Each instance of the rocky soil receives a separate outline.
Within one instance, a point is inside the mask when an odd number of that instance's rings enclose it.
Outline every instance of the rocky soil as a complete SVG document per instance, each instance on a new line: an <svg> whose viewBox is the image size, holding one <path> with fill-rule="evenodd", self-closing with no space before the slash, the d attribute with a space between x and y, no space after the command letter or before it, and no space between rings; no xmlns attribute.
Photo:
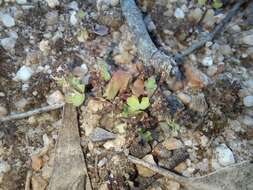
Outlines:
<svg viewBox="0 0 253 190"><path fill-rule="evenodd" d="M158 165L187 177L201 176L229 165L252 159L253 151L253 3L247 3L213 42L207 42L205 46L186 57L181 68L184 74L183 87L176 84L169 89L160 73L155 73L153 68L144 67L135 47L132 33L124 20L121 10L119 0L88 0L84 1L36 0L0 0L0 118L9 115L65 101L64 92L57 83L56 78L72 75L79 79L85 86L86 101L78 108L81 142L93 188L102 190L113 189L147 189L178 190L183 188L179 183L166 179L143 167L130 163L125 155L129 154ZM12 121L0 124L0 190L10 190L25 189L27 173L32 172L31 190L46 190L53 169L55 143L58 137L57 131L61 126L61 110L57 110L16 121ZM177 53L188 47L200 36L212 31L213 27L224 17L235 1L223 1L222 7L215 9L212 4L200 5L196 1L178 0L138 0L138 5L143 13L145 23L156 46L165 52ZM119 92L113 96L108 88L113 81L119 81ZM138 107L133 114L128 97L137 97ZM146 107L141 106L144 97L150 102Z"/></svg>

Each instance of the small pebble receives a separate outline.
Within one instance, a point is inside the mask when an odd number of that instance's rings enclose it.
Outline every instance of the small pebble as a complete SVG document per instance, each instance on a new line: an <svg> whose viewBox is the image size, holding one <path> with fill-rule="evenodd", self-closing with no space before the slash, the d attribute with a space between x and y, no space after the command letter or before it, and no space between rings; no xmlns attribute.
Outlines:
<svg viewBox="0 0 253 190"><path fill-rule="evenodd" d="M215 13L213 9L208 9L203 20L203 24L204 22L205 27L209 28L213 27L213 24L214 26L216 20L215 17Z"/></svg>
<svg viewBox="0 0 253 190"><path fill-rule="evenodd" d="M209 67L208 66L207 73L209 76L215 76L213 75L217 74L218 70L218 66L217 65L213 65Z"/></svg>
<svg viewBox="0 0 253 190"><path fill-rule="evenodd" d="M183 145L181 141L174 138L171 138L167 139L162 143L167 150L173 150L178 149L183 147Z"/></svg>
<svg viewBox="0 0 253 190"><path fill-rule="evenodd" d="M137 164L136 166L138 171L138 174L141 176L146 177L150 177L156 174L155 173L155 172L147 168ZM152 155L150 154L147 155L143 158L141 159L152 164L156 165L156 164Z"/></svg>
<svg viewBox="0 0 253 190"><path fill-rule="evenodd" d="M50 8L54 8L60 4L58 0L47 0L45 1L49 4L48 5Z"/></svg>
<svg viewBox="0 0 253 190"><path fill-rule="evenodd" d="M91 141L95 142L99 142L109 140L115 139L117 136L117 135L105 130L101 128L97 127L98 128L95 128L89 136L89 137L91 140Z"/></svg>
<svg viewBox="0 0 253 190"><path fill-rule="evenodd" d="M4 38L0 40L0 43L3 48L7 51L14 49L16 44L16 39L12 37L6 37L8 38Z"/></svg>
<svg viewBox="0 0 253 190"><path fill-rule="evenodd" d="M188 17L189 21L197 23L198 22L199 22L203 14L203 11L199 8L197 8L191 11L190 12Z"/></svg>
<svg viewBox="0 0 253 190"><path fill-rule="evenodd" d="M15 26L15 21L12 16L11 16L8 14L4 14L0 15L1 20L5 27L11 27Z"/></svg>
<svg viewBox="0 0 253 190"><path fill-rule="evenodd" d="M253 105L253 96L246 96L246 98L245 96L243 100L244 106L248 107L252 107Z"/></svg>
<svg viewBox="0 0 253 190"><path fill-rule="evenodd" d="M54 92L48 96L47 101L48 104L51 105L64 103L64 97L62 93L58 90Z"/></svg>
<svg viewBox="0 0 253 190"><path fill-rule="evenodd" d="M26 82L27 81L30 79L33 73L33 71L30 67L26 66L22 66L18 71L16 74L15 78L14 79L14 80Z"/></svg>
<svg viewBox="0 0 253 190"><path fill-rule="evenodd" d="M0 160L0 175L4 173L6 173L10 171L11 169L10 165L5 161L1 159Z"/></svg>
<svg viewBox="0 0 253 190"><path fill-rule="evenodd" d="M71 25L75 26L75 24L76 26L78 22L78 18L76 16L76 11L72 11L70 15L70 21Z"/></svg>
<svg viewBox="0 0 253 190"><path fill-rule="evenodd" d="M73 10L78 11L79 10L78 5L79 4L75 1L72 1L72 2L68 4L68 8L72 9Z"/></svg>
<svg viewBox="0 0 253 190"><path fill-rule="evenodd" d="M185 71L185 75L188 82L188 85L192 87L201 88L205 87L211 83L211 79L205 74L201 71L195 67L194 67L191 65L185 64L184 67Z"/></svg>
<svg viewBox="0 0 253 190"><path fill-rule="evenodd" d="M42 52L47 53L49 52L51 48L50 49L50 45L48 40L42 40L41 42L40 40L39 47L39 48Z"/></svg>
<svg viewBox="0 0 253 190"><path fill-rule="evenodd" d="M1 106L0 107L0 118L6 116L7 114L7 109L5 107Z"/></svg>
<svg viewBox="0 0 253 190"><path fill-rule="evenodd" d="M46 17L47 23L47 24L51 26L57 24L58 20L58 12L56 11L50 11L52 12L48 12L45 17Z"/></svg>
<svg viewBox="0 0 253 190"><path fill-rule="evenodd" d="M31 158L32 162L32 166L33 170L38 171L39 171L42 166L43 162L41 158L39 156L35 155L34 154Z"/></svg>
<svg viewBox="0 0 253 190"><path fill-rule="evenodd" d="M28 3L27 2L27 0L16 0L17 3L21 5Z"/></svg>
<svg viewBox="0 0 253 190"><path fill-rule="evenodd" d="M18 111L19 110L23 110L25 107L25 105L26 107L29 102L27 99L23 98L22 99L15 101L14 104Z"/></svg>
<svg viewBox="0 0 253 190"><path fill-rule="evenodd" d="M208 109L208 105L206 101L204 93L200 93L198 94L194 96L193 95L190 103L189 106L190 110L191 109L194 111L201 113L206 113Z"/></svg>
<svg viewBox="0 0 253 190"><path fill-rule="evenodd" d="M179 183L175 181L170 180L165 183L166 185L166 189L169 190L180 190L180 184Z"/></svg>
<svg viewBox="0 0 253 190"><path fill-rule="evenodd" d="M181 92L177 94L177 96L183 103L188 105L191 101L191 96L182 92Z"/></svg>
<svg viewBox="0 0 253 190"><path fill-rule="evenodd" d="M200 142L201 146L206 147L209 141L209 139L204 135L200 137Z"/></svg>
<svg viewBox="0 0 253 190"><path fill-rule="evenodd" d="M207 66L208 66L208 67L213 65L213 58L210 56L206 57L202 60L202 65Z"/></svg>
<svg viewBox="0 0 253 190"><path fill-rule="evenodd" d="M235 161L232 151L224 144L222 144L217 147L216 147L215 151L216 153L217 159L220 165L225 166L227 166L236 162Z"/></svg>
<svg viewBox="0 0 253 190"><path fill-rule="evenodd" d="M242 37L241 42L244 44L248 45L253 46L253 34L248 34L250 35L244 35L246 36Z"/></svg>
<svg viewBox="0 0 253 190"><path fill-rule="evenodd" d="M45 190L47 186L47 181L40 176L34 175L31 180L32 188L34 190Z"/></svg>
<svg viewBox="0 0 253 190"><path fill-rule="evenodd" d="M185 15L182 9L180 8L176 8L175 13L174 11L174 16L178 19L182 19L186 16Z"/></svg>
<svg viewBox="0 0 253 190"><path fill-rule="evenodd" d="M232 48L228 45L224 45L220 47L221 53L224 55L228 56L232 54L233 52L232 53Z"/></svg>
<svg viewBox="0 0 253 190"><path fill-rule="evenodd" d="M24 92L28 90L29 86L29 84L27 83L23 84L22 85L22 91Z"/></svg>
<svg viewBox="0 0 253 190"><path fill-rule="evenodd" d="M86 73L87 75L88 69L86 64L82 64L81 66L78 66L74 68L73 73L74 75L79 77L82 78L85 76Z"/></svg>
<svg viewBox="0 0 253 190"><path fill-rule="evenodd" d="M243 121L242 119L243 124L245 124L247 126L251 126L252 128L253 124L253 117L249 116L244 116Z"/></svg>
<svg viewBox="0 0 253 190"><path fill-rule="evenodd" d="M98 167L102 167L107 163L108 159L105 157L99 161L97 165Z"/></svg>
<svg viewBox="0 0 253 190"><path fill-rule="evenodd" d="M95 33L100 36L104 36L107 35L109 30L106 26L102 25L96 25L94 29L94 33Z"/></svg>

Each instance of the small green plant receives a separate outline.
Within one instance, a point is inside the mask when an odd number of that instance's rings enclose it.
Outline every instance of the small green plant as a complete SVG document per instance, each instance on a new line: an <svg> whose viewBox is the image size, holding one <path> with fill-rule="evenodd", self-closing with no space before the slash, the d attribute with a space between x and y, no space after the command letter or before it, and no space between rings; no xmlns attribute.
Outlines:
<svg viewBox="0 0 253 190"><path fill-rule="evenodd" d="M212 0L211 6L215 9L218 9L222 7L223 6L223 2L222 4L221 0ZM204 6L209 2L206 0L197 0L198 5L200 6Z"/></svg>
<svg viewBox="0 0 253 190"><path fill-rule="evenodd" d="M55 79L60 87L61 86L65 95L65 99L67 103L70 103L77 107L81 105L84 101L85 100L85 96L84 91L85 93L85 88L84 84L81 83L79 79L73 76L70 76L66 78L62 77L63 78L55 78Z"/></svg>
<svg viewBox="0 0 253 190"><path fill-rule="evenodd" d="M151 132L146 130L142 128L139 128L138 131L142 139L146 141L147 142L149 142L153 140L152 133Z"/></svg>
<svg viewBox="0 0 253 190"><path fill-rule="evenodd" d="M84 28L82 29L79 31L78 30L77 37L78 41L80 42L84 42L88 40L89 36L89 35L88 31Z"/></svg>
<svg viewBox="0 0 253 190"><path fill-rule="evenodd" d="M171 119L173 120L170 120L163 122L160 123L160 127L165 128L169 128L173 131L176 132L180 131L181 128L179 124L174 121L176 120Z"/></svg>
<svg viewBox="0 0 253 190"><path fill-rule="evenodd" d="M100 73L102 77L105 81L109 81L111 78L111 76L109 72L109 68L106 62L101 59L99 59L97 60L99 67Z"/></svg>
<svg viewBox="0 0 253 190"><path fill-rule="evenodd" d="M149 107L150 105L149 98L147 97L142 97L141 101L139 101L138 97L137 97L133 95L132 96L127 98L127 104L124 106L123 115L127 117L127 116L132 115L138 114L139 113L143 111Z"/></svg>
<svg viewBox="0 0 253 190"><path fill-rule="evenodd" d="M198 5L203 6L207 3L207 0L199 0L197 1Z"/></svg>
<svg viewBox="0 0 253 190"><path fill-rule="evenodd" d="M180 125L178 124L172 119L173 120L168 120L167 123L168 127L172 129L174 131L180 131Z"/></svg>
<svg viewBox="0 0 253 190"><path fill-rule="evenodd" d="M149 94L153 94L157 87L156 81L154 76L149 77L145 82L144 85L146 89Z"/></svg>
<svg viewBox="0 0 253 190"><path fill-rule="evenodd" d="M77 16L81 19L83 19L84 18L86 14L83 10L79 10L77 13Z"/></svg>
<svg viewBox="0 0 253 190"><path fill-rule="evenodd" d="M223 3L219 0L213 0L212 2L212 6L214 9L218 9L222 7L223 5Z"/></svg>

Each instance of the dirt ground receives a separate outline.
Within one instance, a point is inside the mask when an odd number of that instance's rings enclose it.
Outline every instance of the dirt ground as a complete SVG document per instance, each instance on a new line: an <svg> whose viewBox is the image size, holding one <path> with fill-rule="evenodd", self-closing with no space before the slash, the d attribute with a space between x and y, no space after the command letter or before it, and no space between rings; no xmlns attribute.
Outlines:
<svg viewBox="0 0 253 190"><path fill-rule="evenodd" d="M153 67L143 67L143 60L139 57L132 31L128 27L122 14L119 0L88 0L84 1L32 0L0 0L0 117L26 111L64 101L64 89L57 82L57 78L72 76L80 80L81 84L85 85L85 101L77 108L79 122L81 142L93 188L102 190L111 189L147 189L178 190L184 188L178 183L164 178L147 169L130 163L125 155L129 154L158 165L186 177L201 176L226 166L252 159L253 151L253 5L250 1L242 6L241 10L217 37L213 42L207 42L205 46L186 57L181 69L184 74L183 85L179 88L169 88L161 74L154 71ZM16 190L25 189L26 178L28 171L32 171L31 190L43 190L47 188L53 168L55 143L58 137L58 130L61 126L61 109L33 116L22 120L0 123L0 190ZM142 11L145 23L152 39L157 47L166 53L177 53L188 47L200 36L212 31L231 8L235 1L222 1L222 6L218 8L210 1L202 5L196 1L178 0L138 0L137 4ZM134 112L128 97L136 97L138 106ZM112 96L114 87L110 87L111 82L119 86L119 92ZM102 130L100 139L93 138L98 128ZM202 74L208 78L208 84L201 78ZM144 106L144 99L149 101Z"/></svg>

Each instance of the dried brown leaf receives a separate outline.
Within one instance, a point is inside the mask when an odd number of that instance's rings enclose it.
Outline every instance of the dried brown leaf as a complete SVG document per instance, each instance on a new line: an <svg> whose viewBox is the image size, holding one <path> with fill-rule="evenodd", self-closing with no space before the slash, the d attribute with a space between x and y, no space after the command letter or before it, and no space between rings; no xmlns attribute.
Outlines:
<svg viewBox="0 0 253 190"><path fill-rule="evenodd" d="M144 94L144 81L142 79L138 79L133 83L132 92L135 96L139 97L139 96Z"/></svg>
<svg viewBox="0 0 253 190"><path fill-rule="evenodd" d="M129 73L122 70L117 70L113 75L110 81L106 87L105 94L104 92L104 97L109 100L112 100L120 91L120 93L126 90L130 79L131 79L131 75Z"/></svg>

